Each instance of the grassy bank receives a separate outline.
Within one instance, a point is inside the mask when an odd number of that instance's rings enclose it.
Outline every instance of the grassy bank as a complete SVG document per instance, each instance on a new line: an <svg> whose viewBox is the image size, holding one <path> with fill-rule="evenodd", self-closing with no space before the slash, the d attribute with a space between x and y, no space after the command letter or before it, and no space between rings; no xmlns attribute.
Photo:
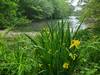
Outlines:
<svg viewBox="0 0 100 75"><path fill-rule="evenodd" d="M12 37L6 38L5 39L6 34L1 36L0 39L0 75L99 75L100 73L100 54L99 56L100 50L100 37L99 35L95 35L89 31L87 30L78 30L77 34L76 36L76 32L71 32L70 29L70 24L62 21L63 22L58 22L52 25L51 24L43 28L39 33L40 33L39 35L31 36L27 34L22 34L15 36L17 37L10 38Z"/></svg>

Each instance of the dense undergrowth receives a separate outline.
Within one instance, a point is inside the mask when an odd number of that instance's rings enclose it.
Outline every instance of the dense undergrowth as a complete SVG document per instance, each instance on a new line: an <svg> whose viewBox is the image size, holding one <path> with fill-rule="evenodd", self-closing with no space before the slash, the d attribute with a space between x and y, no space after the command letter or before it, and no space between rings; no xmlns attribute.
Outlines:
<svg viewBox="0 0 100 75"><path fill-rule="evenodd" d="M5 35L1 36L0 39L0 75L99 75L100 73L100 51L100 35L95 35L88 30L80 30L77 32L77 36L75 32L71 32L70 28L70 24L62 21L61 23L59 22L56 23L52 25L51 24L41 30L40 34L37 34L35 37L29 36L26 34L21 35L17 36L14 38L6 38Z"/></svg>

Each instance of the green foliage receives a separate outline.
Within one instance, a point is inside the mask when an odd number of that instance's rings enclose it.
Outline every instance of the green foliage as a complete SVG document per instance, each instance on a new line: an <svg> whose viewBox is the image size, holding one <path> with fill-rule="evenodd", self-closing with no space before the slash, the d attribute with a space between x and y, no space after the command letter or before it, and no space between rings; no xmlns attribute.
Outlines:
<svg viewBox="0 0 100 75"><path fill-rule="evenodd" d="M14 28L14 26L22 24L22 25L27 23L23 23L19 20L23 20L22 19L28 22L29 22L26 18L20 17L19 18L17 13L19 12L17 12L18 8L18 4L14 1L10 0L8 1L4 0L0 0L0 29L11 27L13 26Z"/></svg>
<svg viewBox="0 0 100 75"><path fill-rule="evenodd" d="M64 17L64 18L69 16L71 13L70 12L72 11L70 5L66 2L65 1L67 0L51 0L53 4L54 8L54 13L52 17L56 18L60 18Z"/></svg>
<svg viewBox="0 0 100 75"><path fill-rule="evenodd" d="M0 0L0 29L6 28L9 27L21 25L25 25L31 22L28 20L34 20L32 21L37 20L49 19L53 18L57 19L58 18L63 18L71 14L69 13L72 12L68 9L71 9L70 5L66 2L64 1L66 0L12 0L14 1L10 0L9 1L7 0Z"/></svg>
<svg viewBox="0 0 100 75"><path fill-rule="evenodd" d="M72 38L75 36L76 32L74 33L70 31L70 27L69 26L70 24L63 21L61 22L51 23L51 24L41 30L42 31L32 38L26 34L13 37L5 37L9 30L5 31L5 33L0 35L0 75L48 75L66 75L64 74L73 75L99 75L100 73L100 51L100 35L95 36L87 30L84 31L84 30L79 31L75 38ZM77 47L77 45L72 46L72 45L71 41L74 39L80 39L81 44L80 47Z"/></svg>
<svg viewBox="0 0 100 75"><path fill-rule="evenodd" d="M68 74L72 74L77 66L78 60L78 53L77 48L73 46L73 47L70 48L71 42L73 36L71 36L69 25L68 26L68 27L65 26L66 24L67 23L62 21L61 23L59 22L58 22L55 24L50 24L50 26L46 28L43 29L40 34L33 38L36 40L34 40L30 37L27 34L26 36L30 39L28 39L24 36L20 36L16 38L11 39L9 38L4 39L4 34L1 38L0 45L0 62L0 74L3 75L3 74L10 75L42 75L40 74L47 75L47 74L52 75L50 74L54 75L61 74L59 75ZM63 64L65 63L69 64L68 67L64 66L67 68L63 68ZM7 30L6 34L8 32ZM43 64L42 65L42 66L39 65ZM62 61L59 61L60 60Z"/></svg>
<svg viewBox="0 0 100 75"><path fill-rule="evenodd" d="M0 38L1 39L0 42L0 75L35 75L35 66L36 64L33 50L31 49L32 47L31 43L30 45L28 38L27 40L24 36L19 36L15 38L8 38L4 39L4 37Z"/></svg>
<svg viewBox="0 0 100 75"><path fill-rule="evenodd" d="M14 16L16 16L17 4L15 2L3 0L0 0L0 28L8 26L11 24L10 21L13 20Z"/></svg>
<svg viewBox="0 0 100 75"><path fill-rule="evenodd" d="M81 74L84 75L95 75L93 74L98 75L100 74L100 54L99 56L100 50L99 51L100 47L99 45L100 43L100 38L99 38L95 36L94 35L94 39L88 41L84 43L84 44L81 48L81 58L82 56L81 65ZM91 42L92 40L92 44Z"/></svg>
<svg viewBox="0 0 100 75"><path fill-rule="evenodd" d="M100 25L99 25L100 24L100 1L99 0L84 0L86 4L83 6L82 15L81 16L86 16L86 20L85 21L92 29L94 29L95 31L100 31L99 29L100 29ZM99 28L99 29L98 29ZM97 30L96 30L97 29Z"/></svg>
<svg viewBox="0 0 100 75"><path fill-rule="evenodd" d="M71 33L73 32L70 32L69 22L68 25L66 22L62 21L61 23L59 22L52 24L52 23L47 27L43 28L43 29L40 34L41 35L36 36L33 40L30 36L26 35L32 42L33 46L33 50L34 48L35 50L34 52L36 53L35 56L38 60L36 61L38 62L37 69L37 73L40 75L63 75L65 74L72 75L76 69L78 65L79 61L79 51L78 51L76 46L78 45L76 43L74 47L71 42L75 40L76 39L72 37L75 35ZM67 67L67 69L63 67L64 63L66 63L70 66ZM78 42L79 44L79 41Z"/></svg>
<svg viewBox="0 0 100 75"><path fill-rule="evenodd" d="M100 35L99 34L93 35L95 34L90 31L91 30L86 29L85 31L83 30L79 31L77 38L81 37L81 47L79 49L80 53L80 57L81 61L80 59L80 65L78 69L80 71L75 75L99 75L100 73L100 53L99 55L100 51L100 45L99 47L100 43Z"/></svg>

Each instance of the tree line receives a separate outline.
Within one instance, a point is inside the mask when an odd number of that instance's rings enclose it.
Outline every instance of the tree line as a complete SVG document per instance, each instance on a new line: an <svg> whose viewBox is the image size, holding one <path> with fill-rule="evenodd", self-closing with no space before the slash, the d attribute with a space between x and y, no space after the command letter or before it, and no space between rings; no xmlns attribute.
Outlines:
<svg viewBox="0 0 100 75"><path fill-rule="evenodd" d="M38 21L48 19L52 19L50 18L55 19L64 18L70 15L71 11L71 9L72 9L70 5L67 1L68 0L0 0L0 29L1 29L13 26L20 25L24 25L31 22L32 21Z"/></svg>

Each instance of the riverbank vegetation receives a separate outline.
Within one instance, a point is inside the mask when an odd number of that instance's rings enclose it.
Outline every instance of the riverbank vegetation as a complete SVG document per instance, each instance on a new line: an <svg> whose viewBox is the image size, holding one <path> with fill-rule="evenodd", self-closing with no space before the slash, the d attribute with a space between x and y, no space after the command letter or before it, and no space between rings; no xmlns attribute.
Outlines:
<svg viewBox="0 0 100 75"><path fill-rule="evenodd" d="M81 18L83 16L86 16L86 18L84 22L91 28L95 30L92 32L98 31L99 33L100 29L100 24L99 26L100 22L100 1L98 0L84 0L82 1L86 4L83 6L82 5L83 9L81 12L82 15L81 14Z"/></svg>
<svg viewBox="0 0 100 75"><path fill-rule="evenodd" d="M0 29L2 29L13 26L13 27L16 26L24 25L28 24L32 21L38 21L46 19L59 19L67 17L69 14L70 16L71 10L73 8L69 7L72 5L68 4L69 3L64 1L66 0L12 0L14 1L10 0L0 0Z"/></svg>
<svg viewBox="0 0 100 75"><path fill-rule="evenodd" d="M7 29L3 32L0 32L0 75L100 75L100 31L99 22L100 16L99 9L100 3L99 5L99 0L84 0L85 4L82 6L83 10L77 12L80 12L80 25L75 28L75 30L74 31L72 27L69 19L63 20L57 21L59 20L49 22L48 24L44 25L44 27L34 35L30 34L29 36L27 33L22 33L18 35L10 35L8 36L9 31L15 26L16 26L20 27L21 25L25 26L26 25L31 25L29 24L33 21L37 21L38 22L42 20L48 20L52 18L52 20L61 18L60 19L69 17L70 16L72 11L71 10L72 8L68 2L66 4L65 0L0 0L0 29ZM80 29L81 26L83 22L87 25L87 29Z"/></svg>
<svg viewBox="0 0 100 75"><path fill-rule="evenodd" d="M71 24L62 21L62 23L57 22L56 24L53 24L49 26L42 29L40 33L37 34L33 37L26 34L21 35L14 37L5 37L4 33L0 38L1 39L0 42L0 74L3 75L48 75L66 75L64 74L73 75L89 75L96 74L96 75L100 74L100 60L100 54L99 56L100 50L100 39L99 35L95 35L94 37L94 34L87 30L84 31L84 30L74 32L71 32L69 27L70 25ZM67 28L66 26L67 24ZM75 33L77 32L77 34Z"/></svg>

